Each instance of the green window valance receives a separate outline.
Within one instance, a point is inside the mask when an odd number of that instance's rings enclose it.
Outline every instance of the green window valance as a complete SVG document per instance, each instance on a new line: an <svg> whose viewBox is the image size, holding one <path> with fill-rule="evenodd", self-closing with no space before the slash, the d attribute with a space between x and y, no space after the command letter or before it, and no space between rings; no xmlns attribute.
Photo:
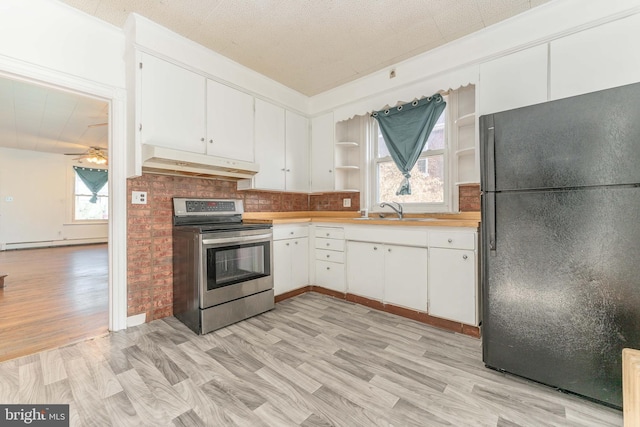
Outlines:
<svg viewBox="0 0 640 427"><path fill-rule="evenodd" d="M89 201L92 203L97 203L97 194L104 186L108 181L108 171L105 169L96 169L73 166L76 173L87 187L92 193L92 197Z"/></svg>

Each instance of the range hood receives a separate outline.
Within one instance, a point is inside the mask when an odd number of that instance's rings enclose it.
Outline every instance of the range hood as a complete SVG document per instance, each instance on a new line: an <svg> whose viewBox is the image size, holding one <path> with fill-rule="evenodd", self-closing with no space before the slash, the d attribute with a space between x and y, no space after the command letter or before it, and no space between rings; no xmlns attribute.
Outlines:
<svg viewBox="0 0 640 427"><path fill-rule="evenodd" d="M259 165L255 163L183 151L143 144L142 147L142 168L143 172L173 175L178 175L195 176L204 178L227 177L239 179L243 179L250 178L259 171Z"/></svg>

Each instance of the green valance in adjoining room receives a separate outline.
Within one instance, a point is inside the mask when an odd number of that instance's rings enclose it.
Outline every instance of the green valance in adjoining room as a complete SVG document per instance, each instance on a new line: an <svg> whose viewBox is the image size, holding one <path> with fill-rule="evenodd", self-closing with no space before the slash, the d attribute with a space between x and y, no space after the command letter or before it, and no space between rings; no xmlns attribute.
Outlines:
<svg viewBox="0 0 640 427"><path fill-rule="evenodd" d="M90 200L91 203L97 203L97 194L104 186L108 181L108 171L105 169L96 169L73 166L76 173L87 187L92 193L92 197Z"/></svg>

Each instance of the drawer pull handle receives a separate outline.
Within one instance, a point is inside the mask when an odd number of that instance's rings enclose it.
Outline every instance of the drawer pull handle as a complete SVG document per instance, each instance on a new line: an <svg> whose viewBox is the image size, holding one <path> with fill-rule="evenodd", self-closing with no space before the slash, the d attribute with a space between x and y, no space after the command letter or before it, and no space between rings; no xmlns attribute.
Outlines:
<svg viewBox="0 0 640 427"><path fill-rule="evenodd" d="M389 247L388 252L391 252L391 249Z"/></svg>
<svg viewBox="0 0 640 427"><path fill-rule="evenodd" d="M291 244L287 242L286 245L287 246L289 246Z"/></svg>
<svg viewBox="0 0 640 427"><path fill-rule="evenodd" d="M326 236L329 237L330 235L330 233L326 233Z"/></svg>
<svg viewBox="0 0 640 427"><path fill-rule="evenodd" d="M327 253L326 258L330 258L330 255L328 254Z"/></svg>
<svg viewBox="0 0 640 427"><path fill-rule="evenodd" d="M290 235L294 235L294 232L292 231L291 230Z"/></svg>
<svg viewBox="0 0 640 427"><path fill-rule="evenodd" d="M466 260L468 259L468 256L467 255L463 255L463 259Z"/></svg>
<svg viewBox="0 0 640 427"><path fill-rule="evenodd" d="M296 246L299 242L297 241L295 241Z"/></svg>
<svg viewBox="0 0 640 427"><path fill-rule="evenodd" d="M449 238L448 241L450 243L454 242L453 241L453 239Z"/></svg>
<svg viewBox="0 0 640 427"><path fill-rule="evenodd" d="M330 267L326 267L326 270L330 270Z"/></svg>
<svg viewBox="0 0 640 427"><path fill-rule="evenodd" d="M376 250L379 248L375 247L372 249Z"/></svg>
<svg viewBox="0 0 640 427"><path fill-rule="evenodd" d="M326 243L326 246L329 247L330 245L330 243Z"/></svg>

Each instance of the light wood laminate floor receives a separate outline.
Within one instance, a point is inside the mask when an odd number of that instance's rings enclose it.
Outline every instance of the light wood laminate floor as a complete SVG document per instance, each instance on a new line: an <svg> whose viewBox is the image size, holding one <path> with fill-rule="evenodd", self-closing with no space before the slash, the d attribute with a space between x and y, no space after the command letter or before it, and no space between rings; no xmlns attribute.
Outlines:
<svg viewBox="0 0 640 427"><path fill-rule="evenodd" d="M610 426L623 425L620 412L541 385L486 369L481 360L481 342L477 339L436 329L414 321L315 293L309 293L277 303L275 310L203 336L197 336L172 316L74 345L0 363L0 403L70 403L71 425L122 426L405 426Z"/></svg>
<svg viewBox="0 0 640 427"><path fill-rule="evenodd" d="M0 361L14 358L108 333L108 253L106 244L5 251L0 252L0 271L9 275L5 279L5 288L0 289Z"/></svg>

